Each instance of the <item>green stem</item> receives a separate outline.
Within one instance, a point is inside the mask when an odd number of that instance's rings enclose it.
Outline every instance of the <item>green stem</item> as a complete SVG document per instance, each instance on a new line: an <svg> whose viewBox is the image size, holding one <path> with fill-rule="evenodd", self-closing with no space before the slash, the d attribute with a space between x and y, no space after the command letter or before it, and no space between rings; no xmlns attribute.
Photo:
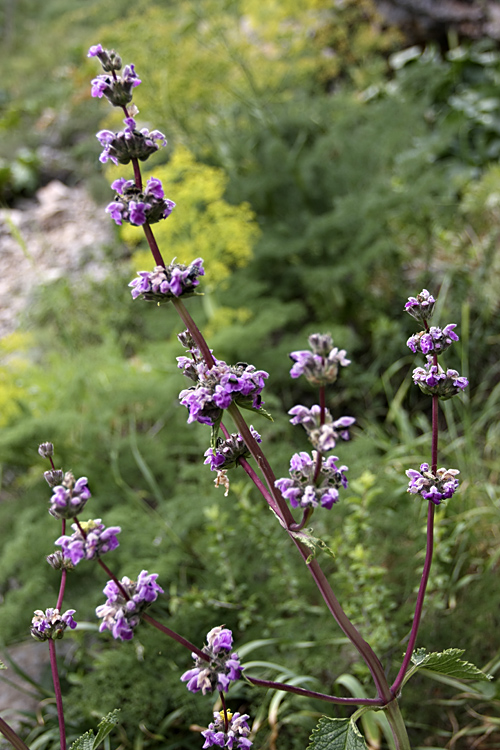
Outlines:
<svg viewBox="0 0 500 750"><path fill-rule="evenodd" d="M410 744L405 724L399 706L398 701L395 699L384 708L393 736L395 742L396 750L411 750Z"/></svg>

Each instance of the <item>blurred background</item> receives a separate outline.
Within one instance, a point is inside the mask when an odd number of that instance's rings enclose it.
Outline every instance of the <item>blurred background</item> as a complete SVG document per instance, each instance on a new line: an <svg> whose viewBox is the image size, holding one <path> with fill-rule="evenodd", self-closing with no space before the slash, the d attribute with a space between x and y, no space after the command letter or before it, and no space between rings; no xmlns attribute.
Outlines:
<svg viewBox="0 0 500 750"><path fill-rule="evenodd" d="M50 675L43 663L32 671L43 645L26 646L33 609L55 606L60 576L44 562L61 530L47 511L50 494L37 448L41 441L54 441L56 466L88 477L92 496L88 513L124 530L109 566L120 576L156 571L166 594L151 613L200 646L207 631L219 623L231 628L255 674L343 695L373 695L368 676L326 610L305 568L242 470L234 470L227 498L202 463L210 433L200 425L189 425L176 397L185 384L175 365L181 324L172 308L132 300L127 285L137 271L154 267L140 229L115 227L103 211L113 195L108 183L132 170L100 164L96 130L122 128L120 113L90 95L90 81L102 70L86 53L93 43L118 50L125 64L133 62L143 83L133 91L139 126L164 132L169 144L144 164L145 175L159 177L176 208L156 233L165 261L205 258L204 296L188 300L189 308L220 360L249 362L271 373L264 396L275 423L251 415L277 476L285 476L292 451L309 450L305 433L289 425L287 411L296 403L312 405L318 398L305 382L290 381L288 352L304 348L310 332L329 332L352 361L327 397L334 416L351 415L357 419L351 442L337 446L340 460L349 466L350 485L336 508L313 518L314 530L336 553L321 560L340 601L391 674L396 675L408 634L424 553L425 507L406 493L406 470L430 458L430 401L412 386L411 369L421 363L405 346L416 325L403 311L405 300L425 287L438 297L435 324L457 323L460 340L443 359L471 381L467 393L442 404L439 465L461 469L461 490L437 513L436 550L419 645L431 650L461 647L466 659L494 674L499 668L499 441L500 6L497 2L329 0L114 0L4 0L0 7L0 551L0 639L9 668L5 679L19 679L33 701L19 721L32 749L58 747ZM192 665L188 653L143 625L129 644L98 634L94 615L106 579L95 565L81 563L69 579L64 605L76 609L80 627L63 642L62 669L69 738L75 738L115 707L123 709L113 748L199 748L213 708L212 698L190 695L178 677ZM500 748L499 687L421 677L405 686L402 704L414 747ZM231 691L228 705L253 716L256 749L303 750L320 715L342 716L340 709L286 694L265 694L241 684ZM370 748L387 747L383 719L364 719Z"/></svg>

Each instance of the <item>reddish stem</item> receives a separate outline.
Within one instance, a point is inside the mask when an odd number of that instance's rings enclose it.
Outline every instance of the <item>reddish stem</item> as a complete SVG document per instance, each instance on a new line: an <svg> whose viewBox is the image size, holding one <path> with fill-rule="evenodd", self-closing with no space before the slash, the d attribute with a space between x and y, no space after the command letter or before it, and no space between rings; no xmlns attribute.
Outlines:
<svg viewBox="0 0 500 750"><path fill-rule="evenodd" d="M57 664L55 641L53 639L49 639L49 649L51 669L55 693L56 703L58 717L60 740L60 746L61 750L66 750L66 742L65 725L63 709L62 694L60 686Z"/></svg>
<svg viewBox="0 0 500 750"><path fill-rule="evenodd" d="M160 631L173 639L183 646L187 648L205 661L210 661L209 656L200 649L186 639L164 625L146 613L142 613L141 618Z"/></svg>

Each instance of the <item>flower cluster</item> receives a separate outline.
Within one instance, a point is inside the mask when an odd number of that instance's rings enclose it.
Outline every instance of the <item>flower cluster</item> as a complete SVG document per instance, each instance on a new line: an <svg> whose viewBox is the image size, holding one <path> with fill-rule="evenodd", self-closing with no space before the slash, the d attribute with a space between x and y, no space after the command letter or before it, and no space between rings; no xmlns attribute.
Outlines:
<svg viewBox="0 0 500 750"><path fill-rule="evenodd" d="M333 346L333 340L329 334L312 334L308 339L311 349L292 352L289 356L294 362L290 372L291 377L296 378L302 375L314 386L324 386L334 382L337 378L339 365L346 366L351 363L345 356L346 352Z"/></svg>
<svg viewBox="0 0 500 750"><path fill-rule="evenodd" d="M423 322L431 318L434 310L435 300L433 296L425 288L415 297L409 297L407 302L405 305L405 311L407 312L419 322Z"/></svg>
<svg viewBox="0 0 500 750"><path fill-rule="evenodd" d="M195 421L205 424L212 425L217 424L221 417L223 409L228 408L233 401L244 408L259 409L262 404L260 395L264 387L268 373L245 363L238 363L232 367L221 360L215 360L214 367L207 367L197 348L190 349L192 358L184 356L177 358L179 367L187 377L196 381L196 385L181 391L179 395L180 402L189 409L188 423Z"/></svg>
<svg viewBox="0 0 500 750"><path fill-rule="evenodd" d="M155 582L159 574L149 574L144 569L139 575L136 582L124 576L119 584L112 580L108 582L103 591L107 598L106 604L96 607L96 615L103 619L99 631L109 630L115 639L128 640L132 639L134 629L139 623L141 614L164 590Z"/></svg>
<svg viewBox="0 0 500 750"><path fill-rule="evenodd" d="M132 180L127 180L120 178L114 181L111 186L117 193L115 200L108 204L105 210L117 224L122 225L124 221L136 226L141 226L147 223L153 224L169 216L175 206L174 202L165 198L162 184L159 179L150 176L144 189L139 189Z"/></svg>
<svg viewBox="0 0 500 750"><path fill-rule="evenodd" d="M439 364L434 364L432 355L427 355L427 364L422 367L415 368L412 375L414 383L419 386L423 393L427 395L437 395L443 399L446 400L461 392L468 386L469 382L467 378L459 375L457 371L453 369L444 370Z"/></svg>
<svg viewBox="0 0 500 750"><path fill-rule="evenodd" d="M237 653L231 651L233 639L231 630L218 625L207 634L207 644L203 646L202 651L208 656L207 661L196 654L192 654L196 666L184 673L180 679L187 683L187 689L194 693L201 691L204 695L215 690L227 692L230 683L237 680L241 677L242 669Z"/></svg>
<svg viewBox="0 0 500 750"><path fill-rule="evenodd" d="M410 469L405 472L410 479L407 491L412 494L420 494L424 499L432 501L435 505L439 505L442 501L451 497L458 488L459 483L456 477L460 472L456 469L449 469L441 468L434 474L430 471L428 462L420 465L420 471Z"/></svg>
<svg viewBox="0 0 500 750"><path fill-rule="evenodd" d="M124 107L131 102L133 89L141 83L141 81L135 71L134 64L126 65L120 77L116 75L116 71L121 70L122 66L121 58L113 51L104 50L100 44L90 46L88 53L88 57L97 57L101 63L103 69L107 74L99 75L91 81L91 93L93 97L102 98L104 95L112 105Z"/></svg>
<svg viewBox="0 0 500 750"><path fill-rule="evenodd" d="M71 609L61 615L57 608L49 608L44 612L41 610L35 610L32 620L31 634L37 641L45 641L51 639L61 639L67 626L74 630L77 624L73 617L75 610Z"/></svg>
<svg viewBox="0 0 500 750"><path fill-rule="evenodd" d="M210 723L208 729L202 732L205 742L203 746L203 750L212 746L227 748L230 750L246 750L252 746L252 742L248 737L250 730L247 722L249 715L237 713L233 715L230 711L214 712L214 721Z"/></svg>
<svg viewBox="0 0 500 750"><path fill-rule="evenodd" d="M125 126L124 130L117 133L107 130L100 131L95 135L103 147L103 151L98 159L104 164L109 160L116 164L126 165L134 158L144 161L152 154L159 149L159 145L166 146L167 142L163 133L157 130L149 131L146 127L139 130L133 117L126 117L124 120Z"/></svg>
<svg viewBox="0 0 500 750"><path fill-rule="evenodd" d="M215 449L210 448L205 451L205 459L204 464L209 464L212 471L226 470L235 466L239 458L244 458L249 457L250 453L241 435L237 433L233 433L227 439L217 438ZM261 437L254 428L250 424L250 431L259 444L261 441Z"/></svg>
<svg viewBox="0 0 500 750"><path fill-rule="evenodd" d="M324 423L321 425L321 407L318 405L313 405L310 409L301 405L297 405L287 412L293 417L290 421L293 425L302 425L306 430L308 437L314 448L324 453L334 449L338 439L349 440L349 434L348 429L356 420L352 417L344 416L334 421L328 409L324 409Z"/></svg>
<svg viewBox="0 0 500 750"><path fill-rule="evenodd" d="M131 281L129 285L132 289L132 295L134 299L141 295L146 300L160 303L167 302L173 298L192 296L195 292L195 288L199 285L198 277L204 275L203 262L202 258L197 258L188 266L173 261L166 267L156 266L152 272L139 271L138 278Z"/></svg>
<svg viewBox="0 0 500 750"><path fill-rule="evenodd" d="M74 532L71 536L67 535L62 536L56 540L55 544L60 545L64 556L70 559L74 566L82 559L91 560L105 553L116 549L119 545L116 535L121 532L121 528L117 526L106 528L101 522L101 518L78 524L72 524Z"/></svg>
<svg viewBox="0 0 500 750"><path fill-rule="evenodd" d="M334 456L326 458L319 455L316 451L312 451L312 456L306 452L301 452L293 455L290 462L290 478L283 478L276 480L275 484L293 507L314 508L321 506L329 509L340 499L338 490L340 486L346 488L348 484L345 474L347 466L337 467L338 458ZM318 457L320 460L318 472Z"/></svg>
<svg viewBox="0 0 500 750"><path fill-rule="evenodd" d="M53 493L49 510L49 513L56 518L61 519L68 519L73 518L81 512L91 495L87 485L87 477L82 477L76 480L71 472L67 472L61 485L53 487Z"/></svg>
<svg viewBox="0 0 500 750"><path fill-rule="evenodd" d="M407 345L413 353L419 352L426 354L431 353L440 354L450 347L454 341L458 341L459 338L453 329L457 326L453 323L448 325L442 329L436 326L431 327L428 331L422 331L411 336L407 341Z"/></svg>

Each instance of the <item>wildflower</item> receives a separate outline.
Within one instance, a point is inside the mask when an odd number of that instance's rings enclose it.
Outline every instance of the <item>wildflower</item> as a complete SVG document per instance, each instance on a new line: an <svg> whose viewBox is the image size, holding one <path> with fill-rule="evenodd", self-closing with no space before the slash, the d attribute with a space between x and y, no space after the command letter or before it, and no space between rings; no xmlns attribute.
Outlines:
<svg viewBox="0 0 500 750"><path fill-rule="evenodd" d="M80 560L84 559L89 560L94 559L109 551L114 550L119 544L116 535L121 532L121 528L117 526L107 528L101 523L101 519L94 519L84 523L79 524L84 533L80 529L76 523L71 525L75 532L70 536L65 534L56 540L55 544L61 546L64 556L70 559L73 565L77 565Z"/></svg>
<svg viewBox="0 0 500 750"><path fill-rule="evenodd" d="M205 453L206 459L203 464L209 464L212 471L226 470L235 466L239 458L244 458L249 457L250 453L243 439L239 433L233 433L227 439L217 438L215 449L209 448ZM261 441L261 437L254 428L250 426L251 433L259 444Z"/></svg>
<svg viewBox="0 0 500 750"><path fill-rule="evenodd" d="M294 378L304 375L311 384L317 386L324 386L337 380L339 365L346 366L351 363L345 356L346 352L333 346L333 340L329 334L312 334L308 339L312 351L307 350L291 352L289 356L295 362L289 374Z"/></svg>
<svg viewBox="0 0 500 750"><path fill-rule="evenodd" d="M184 673L181 677L181 681L187 682L187 689L194 693L201 691L204 695L215 690L227 692L230 683L237 680L241 677L242 669L237 652L231 652L233 639L231 630L219 626L212 629L207 635L207 644L203 646L202 650L209 658L208 662L193 652L192 656L195 661L195 667Z"/></svg>
<svg viewBox="0 0 500 750"><path fill-rule="evenodd" d="M49 470L44 472L44 477L50 487L54 487L60 484L63 480L64 476L64 472L61 470L57 470Z"/></svg>
<svg viewBox="0 0 500 750"><path fill-rule="evenodd" d="M41 610L35 610L32 620L31 634L36 640L43 641L62 638L65 630L68 625L73 630L77 624L73 617L75 610L71 609L61 615L57 608L49 608L44 612Z"/></svg>
<svg viewBox="0 0 500 750"><path fill-rule="evenodd" d="M49 510L49 513L53 516L60 519L66 519L73 518L81 512L91 495L87 485L87 477L82 477L75 481L75 479L71 472L67 472L61 485L53 487L53 493Z"/></svg>
<svg viewBox="0 0 500 750"><path fill-rule="evenodd" d="M49 565L55 570L73 570L75 567L70 558L64 556L62 550L57 550L53 553L49 554L46 559Z"/></svg>
<svg viewBox="0 0 500 750"><path fill-rule="evenodd" d="M405 305L405 311L407 312L419 322L423 322L431 318L434 310L435 300L433 296L425 288L415 297L409 297L408 301Z"/></svg>
<svg viewBox="0 0 500 750"><path fill-rule="evenodd" d="M147 180L146 188L142 190L135 186L134 180L116 179L111 186L117 194L113 202L108 205L105 210L119 226L126 222L139 226L147 223L152 224L169 217L175 205L173 201L164 198L163 188L159 179L152 177Z"/></svg>
<svg viewBox="0 0 500 750"><path fill-rule="evenodd" d="M453 331L457 324L449 324L442 329L436 326L431 327L428 331L422 331L410 337L407 342L407 346L415 353L418 351L424 354L433 353L438 354L442 353L451 346L454 341L458 341L460 337Z"/></svg>
<svg viewBox="0 0 500 750"><path fill-rule="evenodd" d="M88 52L88 57L97 57L100 61L105 74L99 75L91 81L91 95L100 99L104 95L113 106L117 106L124 107L132 101L132 90L141 83L133 64L126 65L120 77L116 75L116 71L121 70L122 64L121 58L113 50L109 51L102 48L101 44L91 46Z"/></svg>
<svg viewBox="0 0 500 750"><path fill-rule="evenodd" d="M456 469L449 469L441 468L434 474L430 471L428 462L420 465L420 471L410 469L405 472L410 479L409 485L407 491L412 494L420 494L424 499L432 501L436 505L441 504L442 500L450 498L458 488L459 483L456 477L460 472Z"/></svg>
<svg viewBox="0 0 500 750"><path fill-rule="evenodd" d="M54 448L53 444L49 442L46 442L39 445L38 452L41 457L46 458L53 456L54 452Z"/></svg>
<svg viewBox="0 0 500 750"><path fill-rule="evenodd" d="M100 632L109 629L115 639L130 640L133 636L133 630L139 624L141 613L153 602L157 599L159 593L163 593L163 589L155 582L159 574L149 574L144 569L139 575L136 582L124 576L119 585L113 580L108 582L103 591L107 597L106 604L96 607L96 615L104 619L99 628Z"/></svg>
<svg viewBox="0 0 500 750"><path fill-rule="evenodd" d="M427 364L422 367L415 368L412 375L414 383L419 386L423 393L430 395L436 395L445 400L451 398L462 391L468 386L469 382L467 378L459 375L457 371L453 369L444 370L439 364L434 364L432 355L427 355Z"/></svg>
<svg viewBox="0 0 500 750"><path fill-rule="evenodd" d="M238 363L232 367L222 360L215 360L214 367L208 367L202 358L197 348L190 349L193 359L184 356L177 358L179 367L191 379L196 381L195 385L181 391L179 395L180 402L189 409L188 423L195 421L205 424L212 425L217 424L221 417L223 409L227 409L233 401L244 408L259 410L262 404L260 394L263 390L268 373L245 363Z"/></svg>
<svg viewBox="0 0 500 750"><path fill-rule="evenodd" d="M310 507L315 508L320 505L328 509L340 499L338 490L341 485L345 488L349 485L344 473L348 470L347 466L338 467L335 462L339 460L336 456L331 456L327 458L321 457L320 469L316 481L315 477L318 455L316 451L312 451L312 456L306 452L301 452L293 455L290 464L290 478L283 478L276 480L275 484L292 506L305 508Z"/></svg>
<svg viewBox="0 0 500 750"><path fill-rule="evenodd" d="M214 712L214 721L210 723L208 729L201 733L205 740L202 750L211 746L226 747L230 750L246 750L252 746L252 742L248 737L250 730L247 721L250 717L245 714L241 714L237 712L233 715L230 711L226 711Z"/></svg>
<svg viewBox="0 0 500 750"><path fill-rule="evenodd" d="M165 146L167 142L164 135L160 131L156 130L150 132L145 128L138 130L133 116L124 119L126 129L117 133L107 130L101 130L95 135L104 149L99 158L103 164L110 160L115 164L127 164L134 158L144 161L152 154L159 149L160 145Z"/></svg>
<svg viewBox="0 0 500 750"><path fill-rule="evenodd" d="M195 289L199 284L198 276L204 276L203 261L200 257L187 266L173 261L167 267L156 266L152 272L138 271L138 277L129 283L129 287L132 287L132 295L134 299L142 295L145 300L161 303L167 302L174 298L192 296L196 294Z"/></svg>
<svg viewBox="0 0 500 750"><path fill-rule="evenodd" d="M293 417L290 421L293 425L303 425L314 448L323 453L333 450L338 439L349 440L349 434L348 429L356 420L352 417L345 416L334 421L328 409L324 409L324 424L321 424L321 409L319 405L313 405L310 409L301 405L297 405L287 412Z"/></svg>

